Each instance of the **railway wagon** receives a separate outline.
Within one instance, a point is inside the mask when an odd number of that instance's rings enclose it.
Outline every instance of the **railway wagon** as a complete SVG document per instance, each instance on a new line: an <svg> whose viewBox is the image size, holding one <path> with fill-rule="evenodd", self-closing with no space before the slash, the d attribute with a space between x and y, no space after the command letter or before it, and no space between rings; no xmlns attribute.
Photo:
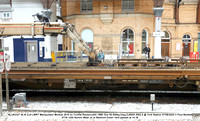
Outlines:
<svg viewBox="0 0 200 121"><path fill-rule="evenodd" d="M199 62L156 62L137 62L121 63L122 61L114 65L107 65L91 66L87 66L86 62L74 63L62 63L40 62L35 63L27 62L20 62L12 63L12 67L8 74L10 90L16 89L37 90L179 90L183 91L188 90L194 91L199 90L200 86L200 66ZM5 72L2 73L3 81L5 83Z"/></svg>

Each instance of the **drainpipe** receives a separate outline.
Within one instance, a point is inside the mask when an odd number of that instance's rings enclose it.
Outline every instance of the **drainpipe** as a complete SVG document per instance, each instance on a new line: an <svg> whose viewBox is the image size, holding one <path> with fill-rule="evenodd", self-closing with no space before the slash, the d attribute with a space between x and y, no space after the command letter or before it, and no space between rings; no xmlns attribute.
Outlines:
<svg viewBox="0 0 200 121"><path fill-rule="evenodd" d="M200 24L200 0L199 0L198 4L197 13L197 24Z"/></svg>
<svg viewBox="0 0 200 121"><path fill-rule="evenodd" d="M179 10L180 2L183 0L176 0L175 7L175 23L177 23L178 25L179 21Z"/></svg>

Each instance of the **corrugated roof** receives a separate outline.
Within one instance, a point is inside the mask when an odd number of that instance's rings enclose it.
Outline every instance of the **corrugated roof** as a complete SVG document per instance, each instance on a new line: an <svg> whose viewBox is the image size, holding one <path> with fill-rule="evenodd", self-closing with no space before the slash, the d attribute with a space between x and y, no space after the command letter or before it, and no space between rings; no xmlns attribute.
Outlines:
<svg viewBox="0 0 200 121"><path fill-rule="evenodd" d="M0 4L0 12L5 11L12 11L12 6L11 8L10 4L2 4L4 5Z"/></svg>

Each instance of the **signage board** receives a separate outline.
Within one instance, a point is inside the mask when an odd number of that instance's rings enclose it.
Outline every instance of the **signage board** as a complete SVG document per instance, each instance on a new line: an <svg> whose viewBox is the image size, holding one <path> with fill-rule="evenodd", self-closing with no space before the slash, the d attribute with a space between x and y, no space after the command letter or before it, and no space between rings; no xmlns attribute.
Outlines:
<svg viewBox="0 0 200 121"><path fill-rule="evenodd" d="M155 101L155 94L150 94L150 101L153 102Z"/></svg>
<svg viewBox="0 0 200 121"><path fill-rule="evenodd" d="M5 65L5 67L6 71L10 71L11 67L11 63L10 60L6 60Z"/></svg>
<svg viewBox="0 0 200 121"><path fill-rule="evenodd" d="M165 33L163 32L153 32L153 36L165 36Z"/></svg>

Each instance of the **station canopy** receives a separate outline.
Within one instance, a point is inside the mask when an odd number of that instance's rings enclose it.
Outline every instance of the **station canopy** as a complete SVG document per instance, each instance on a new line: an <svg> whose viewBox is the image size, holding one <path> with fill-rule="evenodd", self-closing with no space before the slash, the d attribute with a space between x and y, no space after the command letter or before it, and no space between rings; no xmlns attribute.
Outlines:
<svg viewBox="0 0 200 121"><path fill-rule="evenodd" d="M0 4L11 4L11 0L0 0Z"/></svg>

